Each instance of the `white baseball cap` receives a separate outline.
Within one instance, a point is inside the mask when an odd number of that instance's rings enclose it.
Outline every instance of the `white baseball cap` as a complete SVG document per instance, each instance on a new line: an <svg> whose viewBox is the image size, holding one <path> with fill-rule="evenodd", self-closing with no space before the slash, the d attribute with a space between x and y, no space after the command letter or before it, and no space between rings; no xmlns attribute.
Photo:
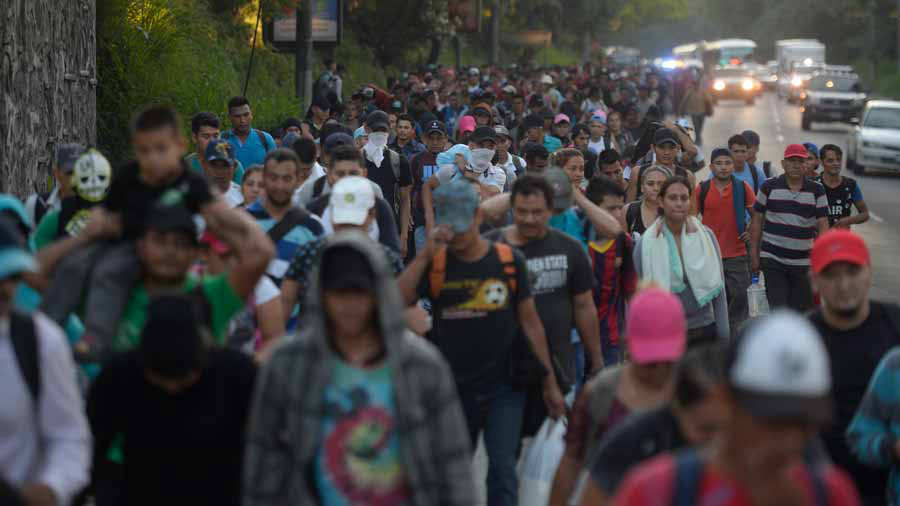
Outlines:
<svg viewBox="0 0 900 506"><path fill-rule="evenodd" d="M544 74L541 79L541 83L544 84L553 84L553 80L551 76L547 74Z"/></svg>
<svg viewBox="0 0 900 506"><path fill-rule="evenodd" d="M802 420L818 423L827 423L832 419L833 409L830 393L831 381L829 357L819 334L809 321L793 311L779 310L747 325L737 339L732 343L728 366L728 380L738 403L755 417L770 419Z"/></svg>
<svg viewBox="0 0 900 506"><path fill-rule="evenodd" d="M331 191L329 203L332 210L332 222L336 225L346 224L355 225L362 225L368 217L369 211L375 204L375 194L369 179L357 176L347 176L340 179Z"/></svg>

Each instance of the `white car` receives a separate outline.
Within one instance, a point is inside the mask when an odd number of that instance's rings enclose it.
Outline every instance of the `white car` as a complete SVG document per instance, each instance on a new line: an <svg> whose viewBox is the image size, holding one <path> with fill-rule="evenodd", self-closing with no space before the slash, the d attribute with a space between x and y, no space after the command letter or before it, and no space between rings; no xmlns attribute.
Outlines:
<svg viewBox="0 0 900 506"><path fill-rule="evenodd" d="M848 143L847 162L847 167L857 174L863 174L866 168L870 168L900 172L900 101L874 100L867 103L861 114L861 118L850 135Z"/></svg>

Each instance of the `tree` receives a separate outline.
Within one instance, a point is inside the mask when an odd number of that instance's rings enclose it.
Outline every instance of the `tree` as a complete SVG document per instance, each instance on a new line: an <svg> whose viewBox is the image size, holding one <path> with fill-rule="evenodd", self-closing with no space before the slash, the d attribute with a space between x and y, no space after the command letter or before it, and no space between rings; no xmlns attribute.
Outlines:
<svg viewBox="0 0 900 506"><path fill-rule="evenodd" d="M36 186L43 186L49 177L55 146L60 143L71 142L94 144L96 140L96 85L95 0L5 0L0 15L0 154L0 190L25 197Z"/></svg>
<svg viewBox="0 0 900 506"><path fill-rule="evenodd" d="M353 32L360 43L372 50L379 64L384 67L403 62L410 51L423 48L425 44L432 44L432 39L446 34L449 29L446 0L418 0L414 1L388 0L359 2L348 6L345 21L345 29Z"/></svg>

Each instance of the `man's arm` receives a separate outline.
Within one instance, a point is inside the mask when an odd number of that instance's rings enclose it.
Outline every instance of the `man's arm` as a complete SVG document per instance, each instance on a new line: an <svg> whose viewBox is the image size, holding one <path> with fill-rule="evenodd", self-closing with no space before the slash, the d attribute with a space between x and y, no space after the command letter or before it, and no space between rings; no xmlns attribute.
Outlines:
<svg viewBox="0 0 900 506"><path fill-rule="evenodd" d="M300 289L300 284L296 281L285 276L282 281L281 289L281 302L284 310L283 315L285 319L285 323L290 319L294 307L296 306Z"/></svg>
<svg viewBox="0 0 900 506"><path fill-rule="evenodd" d="M751 266L751 273L757 273L760 269L760 253L762 230L762 224L765 214L754 209L751 219L750 230L750 242L749 242Z"/></svg>
<svg viewBox="0 0 900 506"><path fill-rule="evenodd" d="M238 262L228 273L229 283L236 294L242 298L248 297L253 291L260 278L275 255L275 249L271 240L259 225L255 223L249 215L241 211L229 208L223 200L217 198L211 203L204 207L202 211L208 227L233 249Z"/></svg>
<svg viewBox="0 0 900 506"><path fill-rule="evenodd" d="M511 209L511 193L501 193L483 201L480 205L480 208L486 221L490 223L496 222L502 219L505 214Z"/></svg>
<svg viewBox="0 0 900 506"><path fill-rule="evenodd" d="M622 231L622 227L618 220L605 210L596 205L588 199L580 189L573 188L573 195L575 203L579 206L593 225L599 236L604 237L617 237Z"/></svg>
<svg viewBox="0 0 900 506"><path fill-rule="evenodd" d="M434 226L434 209L432 192L441 184L435 175L432 175L428 180L423 183L422 196L424 210L426 233L429 236Z"/></svg>
<svg viewBox="0 0 900 506"><path fill-rule="evenodd" d="M582 343L590 355L592 362L592 367L591 374L598 371L604 367L604 363L599 333L599 324L596 307L594 303L592 290L588 290L574 296L573 300L575 325Z"/></svg>
<svg viewBox="0 0 900 506"><path fill-rule="evenodd" d="M565 402L554 373L545 331L536 308L533 297L529 297L518 302L517 312L520 325L524 333L530 342L537 357L548 372L544 380L544 400L550 416L554 418L559 418L565 414Z"/></svg>
<svg viewBox="0 0 900 506"><path fill-rule="evenodd" d="M405 257L407 252L409 230L411 226L411 186L400 187L400 224L399 229L400 251L401 255Z"/></svg>
<svg viewBox="0 0 900 506"><path fill-rule="evenodd" d="M836 228L849 228L850 225L861 224L867 222L870 217L869 211L867 205L864 201L855 201L854 206L857 210L857 214L847 217L839 219L834 226Z"/></svg>
<svg viewBox="0 0 900 506"><path fill-rule="evenodd" d="M829 229L829 225L828 221L826 217L821 217L817 219L817 227L818 235L820 236L826 233Z"/></svg>

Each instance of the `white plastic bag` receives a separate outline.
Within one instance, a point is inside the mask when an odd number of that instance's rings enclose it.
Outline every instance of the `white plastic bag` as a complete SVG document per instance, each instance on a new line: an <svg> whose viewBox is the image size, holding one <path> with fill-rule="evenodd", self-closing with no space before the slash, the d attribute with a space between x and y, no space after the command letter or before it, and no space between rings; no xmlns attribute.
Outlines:
<svg viewBox="0 0 900 506"><path fill-rule="evenodd" d="M519 485L519 506L547 506L555 474L565 448L565 444L563 439L566 429L565 419L554 420L547 418L525 452L521 462Z"/></svg>

